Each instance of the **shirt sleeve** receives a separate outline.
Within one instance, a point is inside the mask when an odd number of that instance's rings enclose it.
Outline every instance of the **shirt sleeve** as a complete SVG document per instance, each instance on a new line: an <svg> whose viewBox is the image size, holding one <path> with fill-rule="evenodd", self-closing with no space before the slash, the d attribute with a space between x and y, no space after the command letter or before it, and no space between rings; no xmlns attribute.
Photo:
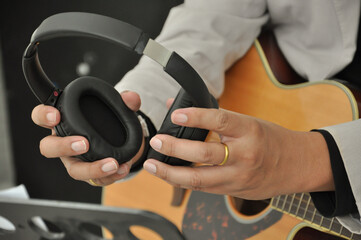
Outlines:
<svg viewBox="0 0 361 240"><path fill-rule="evenodd" d="M334 181L335 191L319 192L311 192L310 194L315 206L322 215L328 217L343 216L349 214L357 213L357 209L355 201L344 165L338 148L331 134L324 130L313 130L322 134L326 142L328 147L331 165Z"/></svg>
<svg viewBox="0 0 361 240"><path fill-rule="evenodd" d="M337 217L340 222L347 228L354 233L361 234L361 223L360 219L361 203L361 183L360 179L361 165L361 119L341 124L324 128L324 130L328 131L332 136L338 148L343 161L343 162L351 188L356 204L358 212L354 214L347 214L341 217Z"/></svg>
<svg viewBox="0 0 361 240"><path fill-rule="evenodd" d="M184 4L177 6L171 10L161 33L155 40L170 50L175 51L189 62L201 76L212 94L216 97L220 96L224 87L224 73L235 61L245 54L259 34L262 26L268 19L265 0L186 0ZM132 71L128 72L116 86L117 91L131 90L139 94L142 102L141 109L152 121L158 130L167 112L166 99L175 97L180 87L173 79L164 72L160 66L144 56L139 63Z"/></svg>

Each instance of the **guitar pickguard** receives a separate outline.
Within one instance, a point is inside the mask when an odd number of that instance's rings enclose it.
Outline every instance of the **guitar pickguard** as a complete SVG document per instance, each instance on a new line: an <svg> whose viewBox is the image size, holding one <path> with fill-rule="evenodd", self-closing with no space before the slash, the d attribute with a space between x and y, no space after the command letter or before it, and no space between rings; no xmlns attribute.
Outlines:
<svg viewBox="0 0 361 240"><path fill-rule="evenodd" d="M280 220L283 214L280 212L274 210L270 210L265 216L254 221L239 221L231 214L226 204L224 196L194 191L190 197L183 220L182 227L186 239L213 239L222 240L220 239L230 240L234 239L241 240L246 239L255 235L268 228Z"/></svg>

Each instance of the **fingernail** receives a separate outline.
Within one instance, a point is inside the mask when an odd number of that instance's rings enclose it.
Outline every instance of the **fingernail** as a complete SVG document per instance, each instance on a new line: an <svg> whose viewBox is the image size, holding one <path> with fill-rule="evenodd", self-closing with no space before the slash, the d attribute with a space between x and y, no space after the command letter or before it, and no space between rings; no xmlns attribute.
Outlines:
<svg viewBox="0 0 361 240"><path fill-rule="evenodd" d="M117 166L115 162L114 161L110 161L112 162L105 163L101 168L103 172L109 172L117 169Z"/></svg>
<svg viewBox="0 0 361 240"><path fill-rule="evenodd" d="M126 167L124 166L120 166L120 167L117 172L117 174L122 175L125 173L126 173Z"/></svg>
<svg viewBox="0 0 361 240"><path fill-rule="evenodd" d="M188 120L188 119L187 115L179 113L177 114L175 114L173 118L174 122L182 123L186 123Z"/></svg>
<svg viewBox="0 0 361 240"><path fill-rule="evenodd" d="M86 144L84 140L80 141L74 142L71 144L72 151L73 150L77 152L82 152L86 150Z"/></svg>
<svg viewBox="0 0 361 240"><path fill-rule="evenodd" d="M145 162L143 167L144 167L145 170L152 174L155 174L156 172L156 165L155 165L151 163Z"/></svg>
<svg viewBox="0 0 361 240"><path fill-rule="evenodd" d="M51 123L55 123L56 121L56 113L54 112L50 112L46 114L46 116L47 120Z"/></svg>
<svg viewBox="0 0 361 240"><path fill-rule="evenodd" d="M159 139L155 137L153 137L150 142L150 146L151 145L153 149L158 150L160 150L162 146L162 141Z"/></svg>

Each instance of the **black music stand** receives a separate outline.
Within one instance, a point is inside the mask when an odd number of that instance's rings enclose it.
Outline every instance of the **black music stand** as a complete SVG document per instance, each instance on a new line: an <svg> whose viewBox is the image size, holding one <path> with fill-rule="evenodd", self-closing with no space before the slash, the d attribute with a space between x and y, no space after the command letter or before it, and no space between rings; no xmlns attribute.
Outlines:
<svg viewBox="0 0 361 240"><path fill-rule="evenodd" d="M102 226L108 229L112 234L114 240L127 239L135 240L138 239L130 230L130 226L140 226L148 228L156 232L164 239L181 240L185 239L182 234L174 224L160 215L147 211L125 208L109 207L93 204L30 199L0 199L0 215L12 223L15 227L15 231L5 230L0 227L0 240L35 240L52 239L75 240L96 240L103 239L102 234L98 235L93 232L88 230L87 225L96 226ZM33 218L39 216L44 219L48 227L51 222L50 231L46 231L33 222ZM51 229L55 224L56 230Z"/></svg>

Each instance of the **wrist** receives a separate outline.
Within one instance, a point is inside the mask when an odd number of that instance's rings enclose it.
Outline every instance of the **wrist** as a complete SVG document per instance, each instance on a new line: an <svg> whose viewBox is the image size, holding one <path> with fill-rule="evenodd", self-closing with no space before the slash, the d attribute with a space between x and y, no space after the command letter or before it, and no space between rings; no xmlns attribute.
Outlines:
<svg viewBox="0 0 361 240"><path fill-rule="evenodd" d="M324 138L321 133L315 132L304 132L304 141L305 148L300 151L304 151L304 153L300 155L304 158L300 160L304 166L304 170L303 174L299 176L300 178L300 185L303 186L302 192L307 192L334 191L335 188L334 183L332 170L330 161L330 157L328 149L327 144Z"/></svg>
<svg viewBox="0 0 361 240"><path fill-rule="evenodd" d="M279 163L277 164L276 175L276 187L274 195L291 194L301 192L324 191L331 191L334 189L333 178L327 145L321 134L316 132L304 132L289 130L288 129L281 139L280 144L276 146L280 149Z"/></svg>

